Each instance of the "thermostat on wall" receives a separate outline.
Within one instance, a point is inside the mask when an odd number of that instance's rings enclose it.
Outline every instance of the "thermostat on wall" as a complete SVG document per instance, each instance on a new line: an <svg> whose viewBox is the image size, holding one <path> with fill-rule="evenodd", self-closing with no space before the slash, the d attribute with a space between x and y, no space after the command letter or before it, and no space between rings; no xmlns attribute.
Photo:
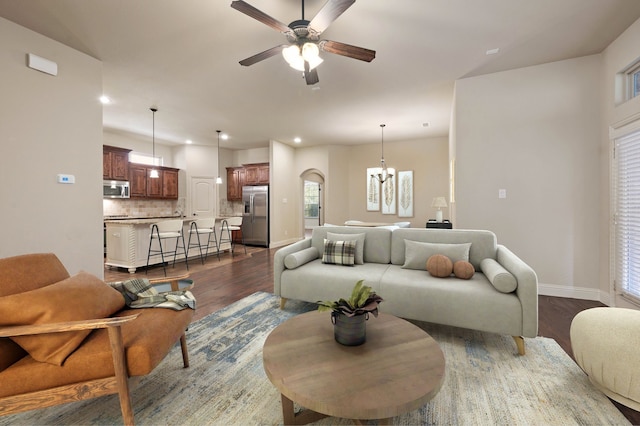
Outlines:
<svg viewBox="0 0 640 426"><path fill-rule="evenodd" d="M57 177L57 181L58 183L69 184L74 184L75 182L75 177L74 175L62 174L58 174Z"/></svg>

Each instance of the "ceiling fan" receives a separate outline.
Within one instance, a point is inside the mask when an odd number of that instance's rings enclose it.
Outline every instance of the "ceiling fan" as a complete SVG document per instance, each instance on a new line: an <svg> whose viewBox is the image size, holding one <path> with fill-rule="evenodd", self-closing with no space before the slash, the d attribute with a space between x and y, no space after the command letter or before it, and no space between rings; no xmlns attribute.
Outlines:
<svg viewBox="0 0 640 426"><path fill-rule="evenodd" d="M279 45L247 58L239 62L242 66L249 66L276 55L281 52L291 67L303 72L307 85L312 85L319 82L316 67L323 61L319 54L320 50L331 53L368 62L372 61L375 57L376 51L329 40L320 40L321 33L336 19L356 1L354 0L328 0L314 18L310 21L304 19L304 0L302 0L302 19L294 21L287 25L273 18L242 0L237 0L231 2L231 7L269 26L285 35L289 44Z"/></svg>

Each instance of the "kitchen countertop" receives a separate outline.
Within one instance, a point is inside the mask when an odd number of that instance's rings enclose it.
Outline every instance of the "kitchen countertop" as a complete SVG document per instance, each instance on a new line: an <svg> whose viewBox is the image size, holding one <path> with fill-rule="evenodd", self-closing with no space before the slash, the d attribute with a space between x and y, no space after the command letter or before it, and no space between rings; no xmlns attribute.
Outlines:
<svg viewBox="0 0 640 426"><path fill-rule="evenodd" d="M187 220L187 218L178 216L163 216L161 217L134 217L112 218L105 218L103 222L108 223L134 224L148 224L153 223L164 220L180 219Z"/></svg>
<svg viewBox="0 0 640 426"><path fill-rule="evenodd" d="M178 219L182 218L185 223L188 223L197 219L195 218L175 216L162 216L160 217L139 217L107 218L103 219L105 223L135 224L149 224L164 220ZM229 218L235 216L223 216L219 217L216 217L216 220L221 220Z"/></svg>

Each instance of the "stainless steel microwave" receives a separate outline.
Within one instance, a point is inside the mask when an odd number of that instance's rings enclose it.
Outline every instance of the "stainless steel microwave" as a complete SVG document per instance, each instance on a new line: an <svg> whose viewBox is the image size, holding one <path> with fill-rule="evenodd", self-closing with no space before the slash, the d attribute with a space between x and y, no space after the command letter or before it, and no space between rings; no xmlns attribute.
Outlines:
<svg viewBox="0 0 640 426"><path fill-rule="evenodd" d="M130 189L128 181L103 180L103 198L130 198Z"/></svg>

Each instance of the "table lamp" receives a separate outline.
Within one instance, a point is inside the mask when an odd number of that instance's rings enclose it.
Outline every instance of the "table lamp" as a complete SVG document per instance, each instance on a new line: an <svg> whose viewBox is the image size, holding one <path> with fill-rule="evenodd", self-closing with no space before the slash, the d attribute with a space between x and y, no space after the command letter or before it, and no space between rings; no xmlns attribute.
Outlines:
<svg viewBox="0 0 640 426"><path fill-rule="evenodd" d="M445 197L434 197L431 206L437 208L436 215L436 222L443 222L443 214L441 208L446 207L444 208L448 207L446 202Z"/></svg>

